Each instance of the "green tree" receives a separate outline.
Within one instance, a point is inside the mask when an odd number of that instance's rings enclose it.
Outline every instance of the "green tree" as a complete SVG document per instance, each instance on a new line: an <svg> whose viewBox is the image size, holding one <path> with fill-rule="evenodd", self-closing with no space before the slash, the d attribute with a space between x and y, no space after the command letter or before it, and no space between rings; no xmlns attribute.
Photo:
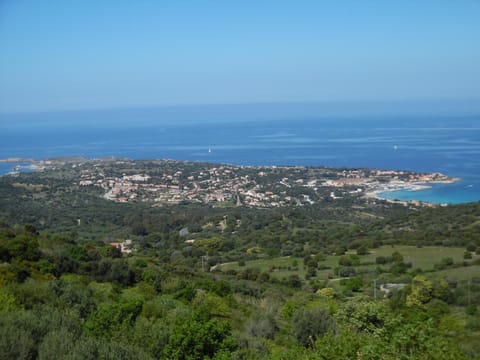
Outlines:
<svg viewBox="0 0 480 360"><path fill-rule="evenodd" d="M94 313L88 318L85 324L85 328L88 333L97 336L109 338L118 335L132 327L136 318L140 313L142 309L142 302L138 300L132 300L130 301L103 305Z"/></svg>
<svg viewBox="0 0 480 360"><path fill-rule="evenodd" d="M359 291L361 290L364 284L361 276L356 276L345 280L345 286L347 291L355 291L353 292Z"/></svg>
<svg viewBox="0 0 480 360"><path fill-rule="evenodd" d="M390 257L392 262L403 262L404 257L399 252L395 251L396 252L392 253L391 257Z"/></svg>
<svg viewBox="0 0 480 360"><path fill-rule="evenodd" d="M41 255L37 238L32 235L20 235L8 241L7 245L7 249L10 256L19 260L36 261L40 258Z"/></svg>
<svg viewBox="0 0 480 360"><path fill-rule="evenodd" d="M172 330L169 342L164 350L164 355L169 359L196 359L213 358L218 352L232 352L236 347L236 343L231 334L231 329L229 324L225 321L220 321L216 319L205 320L195 315L185 318L177 318Z"/></svg>
<svg viewBox="0 0 480 360"><path fill-rule="evenodd" d="M422 275L418 275L412 279L412 284L411 289L411 293L407 295L406 302L406 306L418 306L423 307L427 302L431 300L433 293L433 285L431 281L426 277Z"/></svg>
<svg viewBox="0 0 480 360"><path fill-rule="evenodd" d="M0 315L3 311L7 312L11 311L18 310L21 308L17 303L16 298L11 294L7 292L0 288Z"/></svg>

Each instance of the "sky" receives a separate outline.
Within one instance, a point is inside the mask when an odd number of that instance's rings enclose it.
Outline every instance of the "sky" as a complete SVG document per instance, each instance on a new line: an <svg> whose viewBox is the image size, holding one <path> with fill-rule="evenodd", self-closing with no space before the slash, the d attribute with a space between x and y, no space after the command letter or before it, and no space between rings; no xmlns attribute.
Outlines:
<svg viewBox="0 0 480 360"><path fill-rule="evenodd" d="M4 113L179 105L312 102L471 101L480 103L480 0L424 0L420 1L326 0L170 0L100 0L0 0L0 113Z"/></svg>

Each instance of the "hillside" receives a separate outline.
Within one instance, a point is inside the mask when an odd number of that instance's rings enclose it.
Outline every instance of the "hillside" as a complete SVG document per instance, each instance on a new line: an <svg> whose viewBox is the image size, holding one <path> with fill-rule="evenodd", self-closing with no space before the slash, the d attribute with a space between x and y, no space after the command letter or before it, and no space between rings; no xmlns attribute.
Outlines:
<svg viewBox="0 0 480 360"><path fill-rule="evenodd" d="M89 358L102 359L289 359L294 357L309 359L399 359L476 359L480 351L480 203L431 208L408 204L397 204L352 194L336 200L330 196L331 189L317 190L310 198L314 203L293 202L282 206L252 206L242 201L186 201L170 204L134 200L124 203L104 196L111 189L95 185L98 179L82 178L82 159L75 159L75 163L51 166L39 172L0 177L0 184L0 268L0 352L5 359ZM109 177L132 181L134 175L155 177L160 163L139 162L87 167ZM157 175L182 172L187 178L214 165L164 162ZM292 182L306 177L304 171L319 177L348 170L283 168L277 176L282 182L292 170ZM242 168L239 172L251 180L260 169ZM299 183L299 191L285 196L298 197L306 191ZM81 186L79 181L93 181Z"/></svg>

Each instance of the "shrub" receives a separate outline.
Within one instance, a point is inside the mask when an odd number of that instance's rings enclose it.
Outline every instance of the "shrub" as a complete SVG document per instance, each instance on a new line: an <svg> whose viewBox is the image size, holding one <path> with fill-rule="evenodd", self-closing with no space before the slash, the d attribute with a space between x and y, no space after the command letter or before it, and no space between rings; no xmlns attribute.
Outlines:
<svg viewBox="0 0 480 360"><path fill-rule="evenodd" d="M356 273L356 272L355 268L351 267L343 267L345 268L341 268L338 273L341 277L350 277L355 275Z"/></svg>
<svg viewBox="0 0 480 360"><path fill-rule="evenodd" d="M333 331L335 327L334 321L330 314L325 310L321 308L317 308L313 309L300 309L295 312L292 319L292 334L298 343L306 347L312 347L317 339L330 331Z"/></svg>
<svg viewBox="0 0 480 360"><path fill-rule="evenodd" d="M266 315L261 315L251 320L247 326L247 331L250 336L255 338L258 337L264 337L269 339L273 339L275 334L279 330L275 319L273 315L268 314Z"/></svg>
<svg viewBox="0 0 480 360"><path fill-rule="evenodd" d="M368 250L366 246L363 245L361 246L357 249L357 255L365 255L369 254Z"/></svg>
<svg viewBox="0 0 480 360"><path fill-rule="evenodd" d="M451 257L444 257L440 262L440 263L435 264L434 267L436 270L440 270L445 269L452 266L454 263L453 258Z"/></svg>
<svg viewBox="0 0 480 360"><path fill-rule="evenodd" d="M470 243L466 246L466 250L469 252L472 252L476 250L476 245L474 243Z"/></svg>
<svg viewBox="0 0 480 360"><path fill-rule="evenodd" d="M468 320L465 326L466 329L472 331L480 331L480 319L478 318L473 318L475 319Z"/></svg>
<svg viewBox="0 0 480 360"><path fill-rule="evenodd" d="M394 262L403 262L403 254L402 256L399 252L395 251L396 252L392 253L391 257L391 261Z"/></svg>
<svg viewBox="0 0 480 360"><path fill-rule="evenodd" d="M472 304L468 305L465 309L466 314L474 316L475 314L476 316L477 310L477 306L475 304Z"/></svg>
<svg viewBox="0 0 480 360"><path fill-rule="evenodd" d="M346 256L341 256L338 262L339 265L344 266L350 266L352 265L352 261L351 261L350 257Z"/></svg>

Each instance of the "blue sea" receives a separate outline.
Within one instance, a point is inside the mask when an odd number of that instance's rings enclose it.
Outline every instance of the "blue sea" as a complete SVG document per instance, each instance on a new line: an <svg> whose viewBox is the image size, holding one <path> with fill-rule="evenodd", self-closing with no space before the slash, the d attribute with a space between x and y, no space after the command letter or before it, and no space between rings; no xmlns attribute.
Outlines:
<svg viewBox="0 0 480 360"><path fill-rule="evenodd" d="M413 192L403 191L385 194L385 197L407 200L413 199L438 203L460 203L480 201L480 116L417 116L410 114L402 116L315 116L311 114L300 116L249 112L243 118L241 112L236 116L222 117L222 112L217 112L209 118L208 113L199 115L195 111L185 112L179 118L165 111L157 113L153 110L147 113L96 112L8 115L0 116L0 158L18 157L40 159L63 156L106 157L127 157L133 159L174 159L245 165L288 165L394 169L422 172L441 172L453 177L461 177L463 181L450 185L435 185L429 190ZM0 164L0 173L5 174L18 164Z"/></svg>

